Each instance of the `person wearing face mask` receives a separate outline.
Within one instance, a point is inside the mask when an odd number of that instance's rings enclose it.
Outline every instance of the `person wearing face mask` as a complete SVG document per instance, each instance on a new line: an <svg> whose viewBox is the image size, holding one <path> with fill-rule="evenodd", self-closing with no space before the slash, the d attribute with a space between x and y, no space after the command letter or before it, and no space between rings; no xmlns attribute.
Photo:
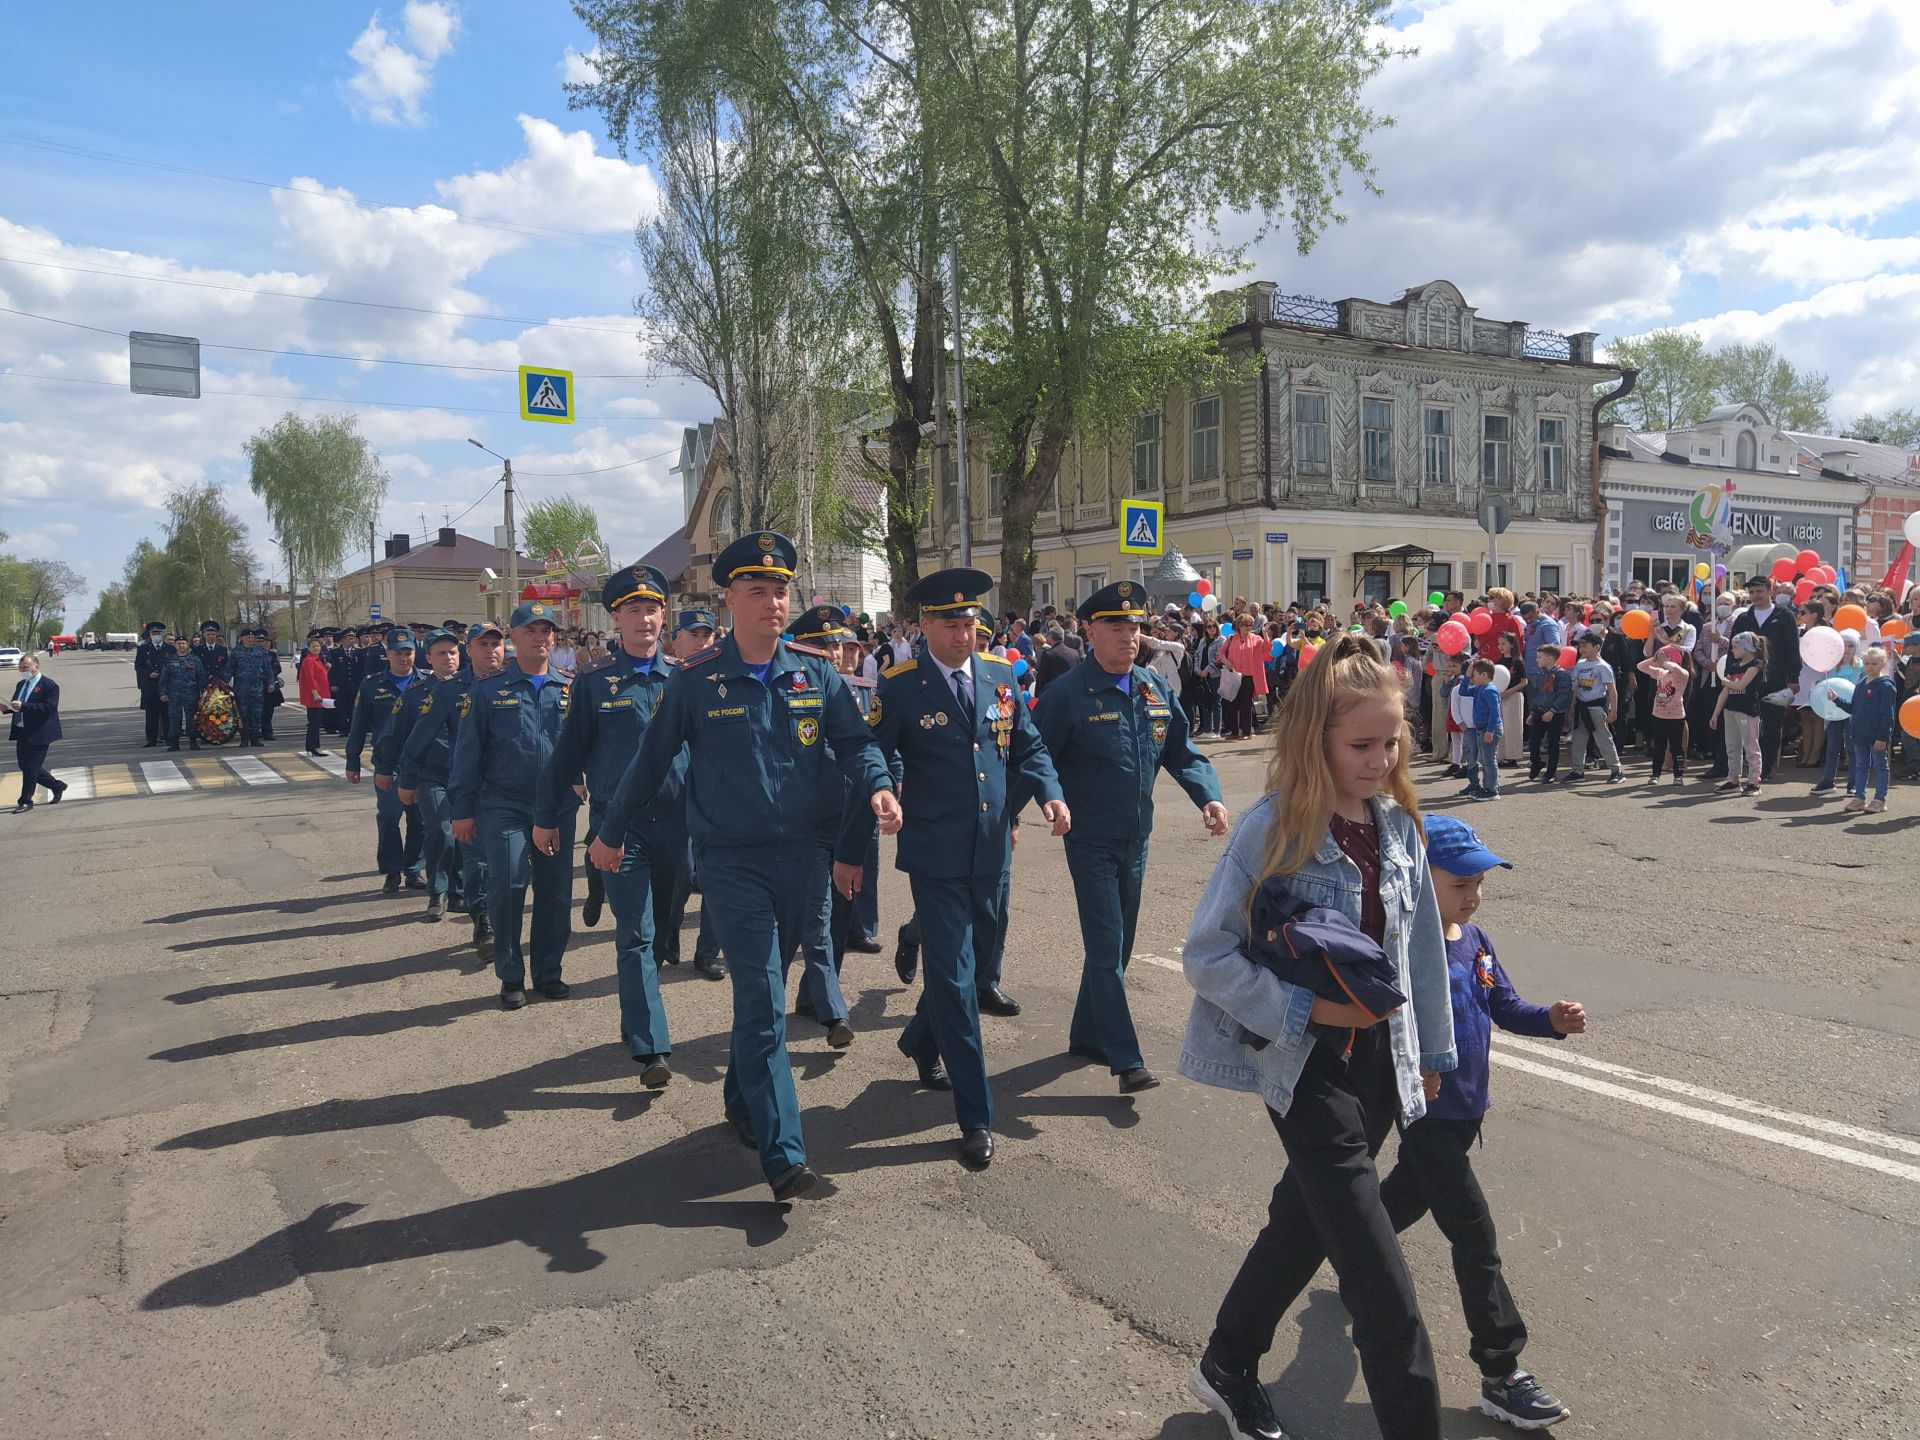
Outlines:
<svg viewBox="0 0 1920 1440"><path fill-rule="evenodd" d="M1694 680L1688 699L1688 720L1690 743L1695 758L1710 764L1705 779L1716 780L1727 778L1727 759L1724 730L1709 723L1717 705L1722 682L1719 672L1720 661L1727 654L1734 609L1734 596L1724 592L1715 599L1710 616L1697 626L1692 653Z"/></svg>
<svg viewBox="0 0 1920 1440"><path fill-rule="evenodd" d="M1734 617L1730 634L1756 633L1766 641L1767 672L1760 681L1760 743L1762 770L1761 783L1773 782L1781 748L1783 728L1791 698L1799 678L1799 633L1791 604L1779 604L1766 576L1754 576L1748 583L1749 606Z"/></svg>

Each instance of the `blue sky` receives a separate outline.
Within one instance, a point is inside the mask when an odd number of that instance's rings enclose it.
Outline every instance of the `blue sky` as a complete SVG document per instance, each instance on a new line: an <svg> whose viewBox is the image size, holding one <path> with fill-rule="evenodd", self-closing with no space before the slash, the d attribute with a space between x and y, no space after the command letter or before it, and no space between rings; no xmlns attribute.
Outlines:
<svg viewBox="0 0 1920 1440"><path fill-rule="evenodd" d="M468 509L498 472L464 437L514 456L527 501L566 490L597 505L617 558L632 559L680 523L668 470L682 425L711 416L711 400L691 384L650 372L634 331L632 226L655 196L650 170L618 159L595 114L568 111L561 81L589 40L566 4L425 0L375 6L331 1L303 6L92 4L55 25L12 3L0 111L0 304L114 332L155 329L233 345L499 367L536 363L637 378L580 380L581 423L569 428L521 423L514 410L514 377L205 351L206 389L249 393L181 403L126 393L123 340L0 313L0 522L15 553L62 556L98 585L115 577L135 540L157 532L167 492L207 477L227 487L266 564L279 564L240 459L241 442L287 409L329 410L305 395L423 407L355 410L394 478L382 529L414 532ZM1375 142L1383 197L1348 194L1349 220L1301 258L1284 232L1254 245L1249 272L1309 294L1387 298L1436 276L1452 279L1485 315L1612 335L1678 323L1714 341L1764 339L1833 377L1837 420L1920 396L1920 4L1878 0L1442 0L1397 11L1395 40L1419 48L1375 80L1368 99L1400 122ZM470 319L267 298L262 288L459 312ZM282 191L115 163L83 150L292 186ZM163 284L79 270L129 271L238 289ZM486 536L498 513L491 499L461 526ZM493 322L482 311L580 327Z"/></svg>

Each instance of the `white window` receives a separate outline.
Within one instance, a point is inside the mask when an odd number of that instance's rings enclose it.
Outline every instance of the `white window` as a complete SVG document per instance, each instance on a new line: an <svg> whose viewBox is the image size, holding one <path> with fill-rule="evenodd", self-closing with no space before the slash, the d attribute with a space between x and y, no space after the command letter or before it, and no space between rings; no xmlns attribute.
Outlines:
<svg viewBox="0 0 1920 1440"><path fill-rule="evenodd" d="M1561 593L1563 582L1563 567L1558 564L1543 564L1539 566L1538 579L1539 591L1543 593L1550 592L1556 594Z"/></svg>
<svg viewBox="0 0 1920 1440"><path fill-rule="evenodd" d="M1323 393L1302 391L1294 394L1295 448L1296 473L1303 476L1325 477L1330 475L1330 441L1328 421L1328 397Z"/></svg>
<svg viewBox="0 0 1920 1440"><path fill-rule="evenodd" d="M1453 588L1453 564L1449 562L1434 562L1428 566L1425 575L1425 587L1428 594L1437 591L1443 594Z"/></svg>
<svg viewBox="0 0 1920 1440"><path fill-rule="evenodd" d="M1509 489L1512 484L1511 457L1511 417L1498 414L1489 414L1483 417L1482 467L1481 476L1483 485L1497 489Z"/></svg>
<svg viewBox="0 0 1920 1440"><path fill-rule="evenodd" d="M1296 561L1296 598L1305 604L1312 605L1328 598L1328 561L1322 558L1298 557Z"/></svg>
<svg viewBox="0 0 1920 1440"><path fill-rule="evenodd" d="M1189 484L1203 484L1220 480L1221 400L1217 395L1194 401L1190 408Z"/></svg>
<svg viewBox="0 0 1920 1440"><path fill-rule="evenodd" d="M1693 566L1698 557L1694 555L1674 556L1636 556L1633 561L1631 578L1641 581L1643 585L1653 586L1663 583L1670 583L1684 590L1690 586Z"/></svg>
<svg viewBox="0 0 1920 1440"><path fill-rule="evenodd" d="M1426 407L1423 417L1424 456L1423 480L1425 484L1432 486L1449 486L1453 485L1452 466L1452 445L1453 411L1448 407Z"/></svg>
<svg viewBox="0 0 1920 1440"><path fill-rule="evenodd" d="M1033 607L1038 610L1055 604L1055 577L1052 573L1034 575L1032 583Z"/></svg>
<svg viewBox="0 0 1920 1440"><path fill-rule="evenodd" d="M1539 421L1539 487L1542 491L1563 492L1567 487L1568 461L1566 432L1568 423L1563 417L1543 417Z"/></svg>
<svg viewBox="0 0 1920 1440"><path fill-rule="evenodd" d="M1393 480L1392 432L1393 408L1390 399L1362 398L1362 477L1364 481L1390 484Z"/></svg>
<svg viewBox="0 0 1920 1440"><path fill-rule="evenodd" d="M1162 417L1159 411L1145 413L1137 420L1133 456L1133 486L1135 495L1153 495L1159 493L1161 487Z"/></svg>
<svg viewBox="0 0 1920 1440"><path fill-rule="evenodd" d="M1103 569L1075 571L1075 595L1069 599L1068 606L1076 606L1102 588L1107 584L1107 570Z"/></svg>

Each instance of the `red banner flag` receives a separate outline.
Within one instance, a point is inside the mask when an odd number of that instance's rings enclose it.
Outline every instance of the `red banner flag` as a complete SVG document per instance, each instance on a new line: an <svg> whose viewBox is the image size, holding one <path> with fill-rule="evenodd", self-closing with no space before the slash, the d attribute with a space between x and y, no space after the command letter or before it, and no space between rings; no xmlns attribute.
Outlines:
<svg viewBox="0 0 1920 1440"><path fill-rule="evenodd" d="M1913 543L1909 542L1904 544L1895 561L1881 584L1881 588L1890 592L1898 599L1903 598L1914 551Z"/></svg>

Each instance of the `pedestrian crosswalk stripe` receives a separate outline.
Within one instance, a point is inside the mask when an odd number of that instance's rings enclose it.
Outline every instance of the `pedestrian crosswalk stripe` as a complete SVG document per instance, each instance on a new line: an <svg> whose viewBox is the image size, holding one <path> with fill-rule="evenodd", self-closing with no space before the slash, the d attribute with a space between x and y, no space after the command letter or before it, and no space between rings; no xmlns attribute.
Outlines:
<svg viewBox="0 0 1920 1440"><path fill-rule="evenodd" d="M223 757L221 762L245 783L252 786L265 785L278 785L287 783L283 777L276 773L257 756L238 755L230 757Z"/></svg>
<svg viewBox="0 0 1920 1440"><path fill-rule="evenodd" d="M188 778L174 762L162 760L140 761L140 769L149 793L160 794L188 790L194 788Z"/></svg>
<svg viewBox="0 0 1920 1440"><path fill-rule="evenodd" d="M123 765L105 767L94 767L92 782L93 798L116 798L135 795L140 792L131 770Z"/></svg>
<svg viewBox="0 0 1920 1440"><path fill-rule="evenodd" d="M85 767L67 769L57 769L52 772L56 778L68 786L68 790L63 798L69 800L93 799L95 793L92 769Z"/></svg>
<svg viewBox="0 0 1920 1440"><path fill-rule="evenodd" d="M302 758L337 778L345 778L346 764L344 757L330 753L326 756L318 757L307 755L303 753Z"/></svg>
<svg viewBox="0 0 1920 1440"><path fill-rule="evenodd" d="M195 757L174 763L184 770L194 783L195 788L202 789L222 788L239 784L238 780L224 769L218 759Z"/></svg>
<svg viewBox="0 0 1920 1440"><path fill-rule="evenodd" d="M264 762L285 780L292 782L308 782L319 781L324 778L323 774L316 770L300 763L294 757L285 755L271 755L264 758ZM314 757L303 757L310 760Z"/></svg>

